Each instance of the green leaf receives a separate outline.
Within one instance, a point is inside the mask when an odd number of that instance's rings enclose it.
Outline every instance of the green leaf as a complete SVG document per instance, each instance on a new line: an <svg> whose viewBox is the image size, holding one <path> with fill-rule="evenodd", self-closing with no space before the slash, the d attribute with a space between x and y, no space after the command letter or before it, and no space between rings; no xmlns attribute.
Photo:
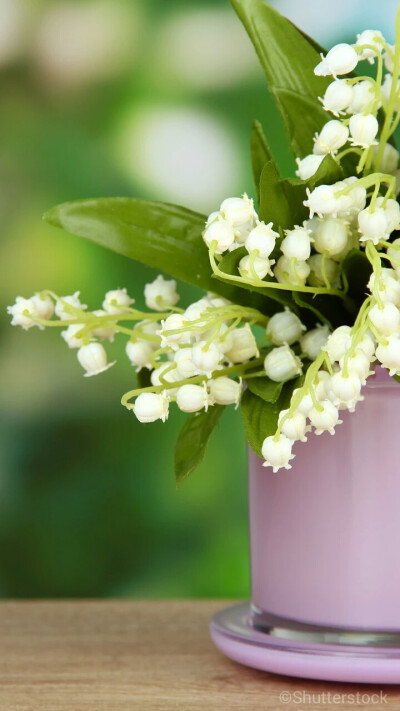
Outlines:
<svg viewBox="0 0 400 711"><path fill-rule="evenodd" d="M62 204L53 208L43 216L46 221L71 233L84 238L132 259L139 261L167 273L173 277L189 283L202 289L215 292L239 304L254 306L260 300L244 290L226 283L213 279L207 249L201 236L206 218L202 215L184 208L170 204L131 198L103 198L75 201Z"/></svg>
<svg viewBox="0 0 400 711"><path fill-rule="evenodd" d="M277 175L280 179L279 171L272 154L269 145L265 136L260 122L254 120L251 135L250 146L252 165L254 183L256 188L258 205L260 202L260 181L262 170L267 162L272 162L275 166Z"/></svg>
<svg viewBox="0 0 400 711"><path fill-rule="evenodd" d="M259 307L265 315L273 315L278 309L276 304L283 306L293 306L293 302L291 292L272 288L265 289L247 284L243 284L243 288L261 295L263 299L260 303ZM219 269L226 274L235 275L239 275L238 267L241 259L248 254L244 246L226 254L219 263Z"/></svg>
<svg viewBox="0 0 400 711"><path fill-rule="evenodd" d="M303 220L307 218L308 213L303 203L306 198L306 190L307 184L300 180L294 179L279 179L279 174L274 162L268 161L265 165L262 171L260 181L260 198L259 215L260 219L267 223L272 222L275 228L290 229L296 224L301 224Z"/></svg>
<svg viewBox="0 0 400 711"><path fill-rule="evenodd" d="M271 403L275 403L278 399L281 393L283 386L283 382L276 383L267 377L258 377L256 378L252 378L246 381L247 387L252 393L267 402Z"/></svg>
<svg viewBox="0 0 400 711"><path fill-rule="evenodd" d="M313 143L313 136L327 120L327 116L318 100L318 96L322 96L331 78L314 76L314 68L321 59L313 41L312 42L288 20L282 16L263 0L230 0L244 26L253 44L265 73L270 91L280 112L288 138L295 156L303 157L311 152Z"/></svg>
<svg viewBox="0 0 400 711"><path fill-rule="evenodd" d="M218 405L213 405L206 413L205 411L189 416L178 436L175 446L174 456L175 466L175 475L177 487L194 471L204 458L210 436L218 423L225 407Z"/></svg>
<svg viewBox="0 0 400 711"><path fill-rule="evenodd" d="M348 252L341 265L342 271L348 283L348 296L354 299L361 304L364 300L366 295L368 282L372 271L372 267L365 253L356 248Z"/></svg>
<svg viewBox="0 0 400 711"><path fill-rule="evenodd" d="M323 184L330 184L342 180L345 176L343 169L334 159L331 155L326 155L322 161L317 171L305 184L307 186L312 190L317 186Z"/></svg>
<svg viewBox="0 0 400 711"><path fill-rule="evenodd" d="M247 439L254 452L260 457L263 440L276 432L279 415L280 412L288 407L294 389L300 387L304 379L304 375L299 377L283 384L280 395L275 402L268 402L256 395L249 389L244 392L241 402L241 409L244 426Z"/></svg>

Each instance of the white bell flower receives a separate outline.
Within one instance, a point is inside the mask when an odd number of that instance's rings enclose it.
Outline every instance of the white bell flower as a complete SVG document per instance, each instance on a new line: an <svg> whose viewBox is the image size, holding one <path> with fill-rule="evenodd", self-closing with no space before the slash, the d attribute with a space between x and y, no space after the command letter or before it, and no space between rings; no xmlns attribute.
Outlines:
<svg viewBox="0 0 400 711"><path fill-rule="evenodd" d="M282 425L280 424L289 411L288 409L280 411L278 422L282 434L292 441L299 441L306 442L307 438L306 434L309 430L305 415L300 412L296 412L285 419Z"/></svg>
<svg viewBox="0 0 400 711"><path fill-rule="evenodd" d="M208 344L203 340L195 344L192 348L192 360L197 369L198 374L205 374L211 377L212 372L219 369L219 365L222 357L222 352L216 344L212 342Z"/></svg>
<svg viewBox="0 0 400 711"><path fill-rule="evenodd" d="M306 261L297 261L290 259L283 254L278 260L274 270L274 275L277 281L285 284L300 285L304 285L310 273L310 268Z"/></svg>
<svg viewBox="0 0 400 711"><path fill-rule="evenodd" d="M358 226L360 234L361 234L360 241L363 242L370 240L376 245L381 240L386 240L390 236L389 225L386 212L382 207L376 207L372 213L368 206L358 214Z"/></svg>
<svg viewBox="0 0 400 711"><path fill-rule="evenodd" d="M202 235L205 243L210 248L213 243L216 243L215 250L216 254L221 254L227 251L235 241L235 234L234 229L231 223L225 219L219 218L206 227Z"/></svg>
<svg viewBox="0 0 400 711"><path fill-rule="evenodd" d="M399 153L395 147L388 143L386 143L384 147L383 153L381 161L381 168L382 172L387 173L394 174L399 166ZM378 151L378 146L374 146L373 150L375 157Z"/></svg>
<svg viewBox="0 0 400 711"><path fill-rule="evenodd" d="M353 355L348 357L342 357L339 363L342 370L345 364L350 374L353 373L360 379L362 384L364 385L367 379L372 373L371 368L370 370L371 361L367 354L361 349L357 347Z"/></svg>
<svg viewBox="0 0 400 711"><path fill-rule="evenodd" d="M249 255L245 255L240 261L238 267L241 276L247 279L254 279L253 275L252 270L254 270L254 272L259 279L262 279L268 274L272 276L273 274L271 267L275 262L275 260L264 259L264 258L257 256L253 258ZM250 259L252 259L252 269L250 268Z"/></svg>
<svg viewBox="0 0 400 711"><path fill-rule="evenodd" d="M313 406L309 413L309 417L311 424L315 429L315 434L320 435L327 431L333 435L335 432L335 426L342 423L342 422L339 418L338 408L334 404L328 400L325 400L320 404L322 409L320 410Z"/></svg>
<svg viewBox="0 0 400 711"><path fill-rule="evenodd" d="M247 223L252 223L257 216L254 207L253 200L248 197L245 193L242 198L234 197L225 199L220 206L220 211L223 217L234 227L239 227Z"/></svg>
<svg viewBox="0 0 400 711"><path fill-rule="evenodd" d="M392 199L386 199L386 201L384 197L378 197L376 200L376 206L383 209L387 218L388 228L389 233L394 231L400 229L400 208L399 204L396 200Z"/></svg>
<svg viewBox="0 0 400 711"><path fill-rule="evenodd" d="M349 129L340 120L332 119L324 125L319 134L316 134L314 142L313 153L317 155L334 154L346 143L349 137Z"/></svg>
<svg viewBox="0 0 400 711"><path fill-rule="evenodd" d="M82 311L87 310L87 305L82 304L80 300L80 292L76 291L74 294L60 297L60 301L57 301L54 310L57 317L63 320L75 318L75 313L74 315L73 308ZM73 307L70 311L66 305Z"/></svg>
<svg viewBox="0 0 400 711"><path fill-rule="evenodd" d="M336 261L320 254L315 254L310 257L307 263L311 271L308 280L309 285L326 287L324 273L329 283L333 286L336 285L339 274L339 266Z"/></svg>
<svg viewBox="0 0 400 711"><path fill-rule="evenodd" d="M332 363L339 362L351 346L351 327L344 325L335 329L329 337L323 349L327 353L329 358Z"/></svg>
<svg viewBox="0 0 400 711"><path fill-rule="evenodd" d="M84 345L80 347L77 353L78 360L80 364L86 372L84 374L85 377L90 377L101 373L113 366L115 362L108 363L107 354L102 343L94 342L87 345Z"/></svg>
<svg viewBox="0 0 400 711"><path fill-rule="evenodd" d="M268 339L276 346L291 345L300 339L305 328L298 317L293 312L286 308L284 311L276 313L270 318L266 328L266 334Z"/></svg>
<svg viewBox="0 0 400 711"><path fill-rule="evenodd" d="M308 393L304 394L299 403L296 407L296 411L301 413L307 417L310 411L313 406L313 401L311 395ZM292 393L291 402L291 408L295 407L294 406L294 401L296 396L300 389L296 388Z"/></svg>
<svg viewBox="0 0 400 711"><path fill-rule="evenodd" d="M276 240L280 234L272 229L272 222L266 224L262 222L252 229L247 238L245 244L246 249L250 253L256 250L258 251L258 256L264 259L268 259L275 246Z"/></svg>
<svg viewBox="0 0 400 711"><path fill-rule="evenodd" d="M160 366L155 369L151 372L150 379L153 386L165 385L165 382L169 384L178 382L182 380L182 378L178 371L176 367L170 370L170 362L162 362ZM165 389L169 396L175 396L178 388L169 388L169 387Z"/></svg>
<svg viewBox="0 0 400 711"><path fill-rule="evenodd" d="M357 65L359 58L356 51L351 45L344 43L340 43L331 48L325 57L321 55L322 61L315 67L314 72L317 76L326 76L331 75L335 77L339 75L344 75L352 72Z"/></svg>
<svg viewBox="0 0 400 711"><path fill-rule="evenodd" d="M246 323L243 327L234 329L232 332L232 339L231 346L225 353L226 357L233 363L240 363L249 361L252 357L258 357L259 353L256 340L251 330L250 326Z"/></svg>
<svg viewBox="0 0 400 711"><path fill-rule="evenodd" d="M364 334L362 338L357 344L357 351L361 351L365 353L371 363L374 359L376 345L376 341L371 331L367 330Z"/></svg>
<svg viewBox="0 0 400 711"><path fill-rule="evenodd" d="M222 308L226 307L231 306L233 302L223 297L213 294L212 292L208 292L206 297L210 305L214 308Z"/></svg>
<svg viewBox="0 0 400 711"><path fill-rule="evenodd" d="M280 468L291 469L290 461L294 458L292 451L292 442L289 438L282 434L276 440L275 436L270 436L265 439L262 445L262 455L265 460L262 466L270 466L273 468L273 472L276 473Z"/></svg>
<svg viewBox="0 0 400 711"><path fill-rule="evenodd" d="M373 295L379 300L384 303L388 303L390 302L397 305L400 305L400 282L394 269L383 268L380 271L378 283L376 278L376 274L373 272L368 283L368 287Z"/></svg>
<svg viewBox="0 0 400 711"><path fill-rule="evenodd" d="M174 361L177 367L177 371L181 379L185 379L193 377L197 373L197 368L192 359L192 347L186 347L182 348L174 352Z"/></svg>
<svg viewBox="0 0 400 711"><path fill-rule="evenodd" d="M322 348L326 345L330 332L328 327L325 325L323 326L318 326L315 328L306 332L302 337L300 341L301 351L311 360L315 360Z"/></svg>
<svg viewBox="0 0 400 711"><path fill-rule="evenodd" d="M396 305L390 302L389 302L382 305L376 304L371 308L368 315L371 322L375 327L379 333L385 336L389 336L395 334L400 328L400 312Z"/></svg>
<svg viewBox="0 0 400 711"><path fill-rule="evenodd" d="M397 335L389 335L386 339L386 343L380 343L376 350L376 356L383 367L389 370L390 375L398 375L400 371L400 337Z"/></svg>
<svg viewBox="0 0 400 711"><path fill-rule="evenodd" d="M353 85L353 100L348 104L347 113L352 114L363 114L375 99L375 91L372 82L368 80L362 80Z"/></svg>
<svg viewBox="0 0 400 711"><path fill-rule="evenodd" d="M137 367L138 373L143 368L153 369L151 359L154 351L152 345L147 341L128 341L126 345L126 354L132 365Z"/></svg>
<svg viewBox="0 0 400 711"><path fill-rule="evenodd" d="M307 199L303 204L309 208L311 218L316 214L321 217L330 214L336 214L342 207L342 201L334 195L341 189L337 187L337 184L329 185L323 185L318 186L311 191L307 188Z"/></svg>
<svg viewBox="0 0 400 711"><path fill-rule="evenodd" d="M379 125L376 117L372 114L366 114L358 113L351 116L349 123L349 127L351 136L351 144L354 146L359 146L366 148L376 144L375 140L379 129Z"/></svg>
<svg viewBox="0 0 400 711"><path fill-rule="evenodd" d="M158 275L154 281L145 285L144 292L146 306L153 311L163 311L176 305L180 298L176 291L176 280L166 280L162 275Z"/></svg>
<svg viewBox="0 0 400 711"><path fill-rule="evenodd" d="M320 99L325 110L330 112L337 116L346 112L347 107L352 103L354 96L354 91L353 86L348 83L345 79L334 81L328 85L323 98Z"/></svg>
<svg viewBox="0 0 400 711"><path fill-rule="evenodd" d="M35 322L34 319L37 318L48 320L52 317L54 310L54 306L53 302L49 296L41 298L39 294L36 294L28 299L17 295L15 304L7 307L7 313L12 316L11 325L21 326L23 330L28 330L35 325L42 331L44 326Z"/></svg>
<svg viewBox="0 0 400 711"><path fill-rule="evenodd" d="M116 330L113 324L110 325L102 325L95 328L91 333L92 336L101 340L108 340L113 343ZM102 309L97 310L93 311L93 315L98 317L109 316L106 311Z"/></svg>
<svg viewBox="0 0 400 711"><path fill-rule="evenodd" d="M281 244L281 251L289 259L294 258L299 261L305 261L310 257L311 249L311 244L310 231L303 227L294 226L296 227L291 230L285 230L285 237Z"/></svg>
<svg viewBox="0 0 400 711"><path fill-rule="evenodd" d="M205 297L196 302L192 303L185 311L183 315L185 321L194 321L198 320L206 314L207 310L210 310L212 307L211 301Z"/></svg>
<svg viewBox="0 0 400 711"><path fill-rule="evenodd" d="M188 343L190 342L191 334L189 330L180 330L186 328L185 315L179 314L172 314L162 321L161 322L161 329L158 331L161 338L161 347L167 347L169 346L175 350L182 344ZM173 331L178 331L177 333L173 333Z"/></svg>
<svg viewBox="0 0 400 711"><path fill-rule="evenodd" d="M203 409L207 411L208 407L212 402L207 392L205 385L185 384L180 387L177 392L176 399L177 404L180 410L184 412L191 413L199 411Z"/></svg>
<svg viewBox="0 0 400 711"><path fill-rule="evenodd" d="M66 330L61 331L61 336L67 344L70 349L74 349L82 347L88 339L88 337L86 334L86 338L77 337L77 334L84 328L84 324L70 324Z"/></svg>
<svg viewBox="0 0 400 711"><path fill-rule="evenodd" d="M322 402L328 398L329 399L328 391L330 383L331 377L329 373L324 370L320 370L317 374L316 379L314 382L314 389L317 400Z"/></svg>
<svg viewBox="0 0 400 711"><path fill-rule="evenodd" d="M394 80L392 74L386 74L384 78L383 82L381 86L381 93L386 104L387 105L389 101L391 93ZM400 105L400 80L397 80L396 92L396 96L394 105L394 109L398 112Z"/></svg>
<svg viewBox="0 0 400 711"><path fill-rule="evenodd" d="M367 194L365 187L360 184L360 180L356 176L351 176L347 178L346 177L342 183L345 187L350 185L353 187L349 193L348 197L350 200L349 210L358 212L364 209L366 204Z"/></svg>
<svg viewBox="0 0 400 711"><path fill-rule="evenodd" d="M325 157L324 153L319 155L314 154L310 154L301 159L296 157L297 169L295 173L301 180L306 181L314 175L317 171Z"/></svg>
<svg viewBox="0 0 400 711"><path fill-rule="evenodd" d="M165 393L158 394L149 392L142 392L137 398L134 405L134 413L139 421L143 423L150 423L160 419L165 422L168 417L169 409L169 400Z"/></svg>
<svg viewBox="0 0 400 711"><path fill-rule="evenodd" d="M213 400L216 404L225 405L235 404L237 409L240 400L242 389L241 381L240 383L226 376L221 376L211 380L208 383L211 396Z"/></svg>
<svg viewBox="0 0 400 711"><path fill-rule="evenodd" d="M105 294L105 298L102 305L104 310L108 313L113 314L121 314L129 311L129 307L133 304L135 300L131 298L127 292L126 288L121 289L111 290Z"/></svg>
<svg viewBox="0 0 400 711"><path fill-rule="evenodd" d="M370 46L365 47L359 55L359 58L363 60L367 59L372 64L377 54L382 53L384 39L382 33L378 30L364 30L363 32L357 35L357 40L355 44L355 48L362 48L365 44Z"/></svg>
<svg viewBox="0 0 400 711"><path fill-rule="evenodd" d="M335 373L330 379L329 384L329 393L330 399L337 405L344 403L351 403L359 397L362 385L361 379L354 370L349 372L347 376L344 376L342 372Z"/></svg>
<svg viewBox="0 0 400 711"><path fill-rule="evenodd" d="M348 241L348 228L344 221L337 218L325 218L318 221L313 232L314 243L314 247L317 252L333 257L341 253L345 248Z"/></svg>
<svg viewBox="0 0 400 711"><path fill-rule="evenodd" d="M302 362L288 345L273 348L266 356L264 362L264 368L267 376L272 380L276 382L284 382L293 378L302 373Z"/></svg>

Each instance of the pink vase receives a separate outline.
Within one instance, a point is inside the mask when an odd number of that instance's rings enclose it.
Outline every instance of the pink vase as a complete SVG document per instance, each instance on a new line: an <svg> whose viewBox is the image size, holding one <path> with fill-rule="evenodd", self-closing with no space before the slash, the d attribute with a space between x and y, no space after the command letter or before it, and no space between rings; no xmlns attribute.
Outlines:
<svg viewBox="0 0 400 711"><path fill-rule="evenodd" d="M397 453L400 436L400 385L380 367L363 390L364 400L358 404L354 414L342 412L343 425L337 426L335 436L309 434L308 442L295 444L292 469L274 474L252 451L249 455L249 501L252 597L250 605L242 605L220 612L212 622L211 631L216 645L234 660L262 669L300 676L351 681L400 682L400 459Z"/></svg>

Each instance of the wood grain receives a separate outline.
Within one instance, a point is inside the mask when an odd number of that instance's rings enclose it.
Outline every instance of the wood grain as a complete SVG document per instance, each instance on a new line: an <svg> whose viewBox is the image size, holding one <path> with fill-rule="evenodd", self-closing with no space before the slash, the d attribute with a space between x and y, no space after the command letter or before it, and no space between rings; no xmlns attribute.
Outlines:
<svg viewBox="0 0 400 711"><path fill-rule="evenodd" d="M214 612L224 606L224 601L143 602L125 601L10 602L0 602L0 711L275 711L351 709L400 709L400 687L384 687L316 682L266 674L240 666L226 659L213 646L208 635L208 620ZM357 703L345 700L333 703L333 694L358 694L369 694L369 701ZM282 691L292 694L292 701L286 704L279 700ZM376 704L371 695L381 693L388 695Z"/></svg>

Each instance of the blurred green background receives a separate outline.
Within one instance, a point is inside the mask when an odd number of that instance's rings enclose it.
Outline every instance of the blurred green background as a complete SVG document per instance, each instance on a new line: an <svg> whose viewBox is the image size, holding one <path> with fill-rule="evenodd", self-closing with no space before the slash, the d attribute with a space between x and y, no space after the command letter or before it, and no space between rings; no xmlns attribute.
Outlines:
<svg viewBox="0 0 400 711"><path fill-rule="evenodd" d="M119 365L98 378L84 379L74 351L68 351L58 332L10 329L3 305L47 287L66 295L80 288L83 300L92 309L100 307L105 291L125 285L143 306L143 285L156 276L152 271L41 223L41 214L54 204L79 197L132 195L172 201L209 213L227 196L252 191L248 144L252 118L261 120L285 173L294 170L282 132L252 49L227 0L0 0L0 170L2 346L0 356L1 421L0 474L0 597L201 596L247 596L249 592L246 473L246 452L239 414L228 408L200 469L176 493L172 463L174 439L184 417L175 411L167 424L141 425L120 404L120 395L134 385L135 376L118 342L108 349ZM353 37L355 32L372 26L381 29L390 41L396 0L379 4L339 0L328 5L315 1L277 0L272 4L325 44ZM195 290L182 286L182 304L199 297Z"/></svg>

